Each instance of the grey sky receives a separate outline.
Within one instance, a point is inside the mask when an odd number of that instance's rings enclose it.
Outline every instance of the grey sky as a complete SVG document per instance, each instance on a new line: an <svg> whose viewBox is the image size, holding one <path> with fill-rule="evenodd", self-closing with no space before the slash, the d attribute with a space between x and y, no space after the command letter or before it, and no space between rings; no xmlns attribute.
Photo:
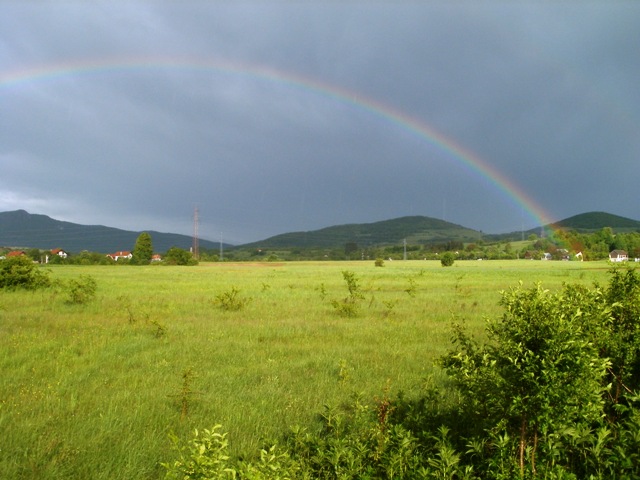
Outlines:
<svg viewBox="0 0 640 480"><path fill-rule="evenodd" d="M0 1L0 211L23 209L63 220L138 230L150 229L191 234L194 207L199 207L201 237L239 244L290 231L309 230L337 224L369 222L409 215L427 215L493 234L533 227L536 221L525 208L460 159L381 113L358 105L371 100L431 128L480 159L525 194L553 221L596 209L640 220L640 2L506 2L240 2ZM100 63L104 68L71 68Z"/></svg>

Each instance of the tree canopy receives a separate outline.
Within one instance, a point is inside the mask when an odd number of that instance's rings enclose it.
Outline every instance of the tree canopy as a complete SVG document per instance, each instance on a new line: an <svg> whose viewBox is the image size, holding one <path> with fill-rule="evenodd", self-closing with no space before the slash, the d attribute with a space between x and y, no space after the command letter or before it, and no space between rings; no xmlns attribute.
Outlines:
<svg viewBox="0 0 640 480"><path fill-rule="evenodd" d="M149 264L153 255L153 250L152 239L150 234L146 232L142 232L138 237L136 241L134 249L132 253L132 263L140 265Z"/></svg>

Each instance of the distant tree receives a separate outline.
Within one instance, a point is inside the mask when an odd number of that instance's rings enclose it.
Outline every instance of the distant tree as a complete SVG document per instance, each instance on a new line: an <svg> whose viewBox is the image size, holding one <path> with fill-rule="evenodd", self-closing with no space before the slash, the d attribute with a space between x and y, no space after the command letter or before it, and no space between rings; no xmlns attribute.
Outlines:
<svg viewBox="0 0 640 480"><path fill-rule="evenodd" d="M443 266L452 266L454 263L455 258L453 253L451 252L446 252L442 255L441 260L442 267Z"/></svg>
<svg viewBox="0 0 640 480"><path fill-rule="evenodd" d="M40 262L41 260L41 253L39 249L36 248L32 248L26 251L26 253L27 257L36 262Z"/></svg>
<svg viewBox="0 0 640 480"><path fill-rule="evenodd" d="M146 232L142 232L138 237L134 249L132 253L132 263L139 265L149 264L151 260L153 253L153 249L152 240L150 234Z"/></svg>
<svg viewBox="0 0 640 480"><path fill-rule="evenodd" d="M192 256L191 252L185 250L174 246L169 249L164 256L164 263L168 265L195 265L199 262Z"/></svg>

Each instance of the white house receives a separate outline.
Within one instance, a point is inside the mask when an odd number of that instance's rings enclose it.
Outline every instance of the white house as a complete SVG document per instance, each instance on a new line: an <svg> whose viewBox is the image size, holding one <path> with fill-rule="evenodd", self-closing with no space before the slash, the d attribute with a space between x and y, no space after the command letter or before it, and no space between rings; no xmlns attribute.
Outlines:
<svg viewBox="0 0 640 480"><path fill-rule="evenodd" d="M628 255L626 251L617 249L610 252L609 257L610 261L615 262L621 262L628 261Z"/></svg>
<svg viewBox="0 0 640 480"><path fill-rule="evenodd" d="M56 248L51 250L51 254L56 255L57 255L62 258L67 258L68 256L67 252L59 248Z"/></svg>
<svg viewBox="0 0 640 480"><path fill-rule="evenodd" d="M133 254L129 251L119 251L112 254L107 254L107 257L110 257L112 260L117 261L122 258L127 259L131 259Z"/></svg>

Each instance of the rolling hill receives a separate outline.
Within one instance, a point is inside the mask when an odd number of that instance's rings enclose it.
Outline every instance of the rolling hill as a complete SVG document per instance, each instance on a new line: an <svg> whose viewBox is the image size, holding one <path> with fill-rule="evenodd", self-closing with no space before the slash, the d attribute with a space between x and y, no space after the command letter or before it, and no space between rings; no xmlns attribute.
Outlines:
<svg viewBox="0 0 640 480"><path fill-rule="evenodd" d="M640 221L635 220L620 216L603 212L586 212L588 213L579 214L544 226L545 235L549 235L555 230L572 230L582 233L592 233L607 227L611 228L614 233L640 232ZM516 241L527 237L532 234L539 236L541 233L541 226L524 231L520 231L500 234L493 234L485 235L484 239L489 242L493 242Z"/></svg>
<svg viewBox="0 0 640 480"><path fill-rule="evenodd" d="M362 247L400 244L406 239L408 244L418 244L441 243L449 241L474 242L482 238L486 241L510 241L519 240L523 234L540 233L540 227L523 232L488 235L478 231L438 219L422 216L408 216L371 223L332 226L312 231L284 233L259 241L237 246L224 245L225 249L236 249L267 248L271 249L300 248L342 248L348 243L354 243ZM23 210L0 212L0 246L18 248L39 248L44 250L61 248L73 253L85 250L107 253L122 250L132 250L140 232L128 231L100 225L82 225L53 219L45 215L31 214ZM591 212L573 216L546 226L544 230L567 229L587 233L610 227L616 234L640 230L640 221L602 212ZM173 246L188 249L192 246L192 236L148 231L152 237L155 251L164 252ZM201 239L199 243L201 250L218 250L219 243Z"/></svg>
<svg viewBox="0 0 640 480"><path fill-rule="evenodd" d="M326 248L343 247L347 243L355 243L362 246L393 244L401 243L406 239L410 244L444 242L452 240L465 241L476 241L483 236L480 232L442 220L421 216L409 216L371 223L361 224L350 224L328 227L313 231L287 233L271 237L261 241L243 245L239 248L253 247L258 248Z"/></svg>
<svg viewBox="0 0 640 480"><path fill-rule="evenodd" d="M69 252L76 253L84 250L107 253L123 250L132 250L138 237L141 232L136 232L98 225L87 226L53 219L45 215L31 214L23 210L0 212L0 246L26 248L37 248L45 250L56 248L61 248ZM185 235L147 231L152 237L154 250L158 252L165 252L173 246L185 249L189 249L192 245L192 237ZM217 249L220 244L200 239L199 244L200 248L211 249Z"/></svg>
<svg viewBox="0 0 640 480"><path fill-rule="evenodd" d="M550 225L555 229L562 228L560 229L575 230L584 233L594 232L606 227L610 227L616 233L623 233L633 231L640 231L640 221L635 220L604 212L589 212L570 217Z"/></svg>

